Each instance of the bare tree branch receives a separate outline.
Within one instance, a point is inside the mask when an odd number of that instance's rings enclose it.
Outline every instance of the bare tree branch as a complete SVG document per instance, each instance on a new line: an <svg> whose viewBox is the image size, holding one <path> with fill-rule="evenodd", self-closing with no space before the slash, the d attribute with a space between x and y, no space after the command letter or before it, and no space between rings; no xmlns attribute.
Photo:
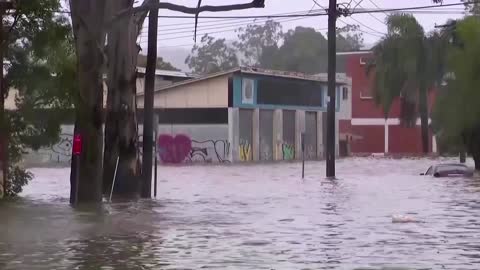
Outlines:
<svg viewBox="0 0 480 270"><path fill-rule="evenodd" d="M180 12L188 14L198 14L202 12L220 12L227 11L248 9L253 8L262 8L265 6L264 3L265 0L252 0L252 2L243 4L224 5L218 6L214 6L208 5L197 8L190 7L168 3L163 2L152 4L151 3L137 7L127 9L120 12L111 20L109 25L118 19L122 17L132 13L136 13L146 11L153 9L166 9Z"/></svg>
<svg viewBox="0 0 480 270"><path fill-rule="evenodd" d="M143 24L148 14L148 8L147 10L135 14L135 23L137 26L137 37L141 34L141 30L143 26ZM151 1L152 0L144 0L144 1L141 6L143 6L150 5Z"/></svg>

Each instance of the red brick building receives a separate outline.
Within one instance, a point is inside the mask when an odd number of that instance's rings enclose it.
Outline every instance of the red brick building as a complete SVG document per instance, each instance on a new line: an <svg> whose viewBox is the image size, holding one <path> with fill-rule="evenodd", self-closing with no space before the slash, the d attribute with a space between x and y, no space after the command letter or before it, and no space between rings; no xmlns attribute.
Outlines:
<svg viewBox="0 0 480 270"><path fill-rule="evenodd" d="M358 51L352 52L337 53L337 73L344 73L352 79L351 92L352 112L352 116L351 120L340 120L339 129L341 134L348 134L354 136L345 136L351 139L349 141L351 154L372 153L405 154L421 154L422 150L420 120L418 118L416 127L410 128L401 126L399 121L400 111L400 104L399 99L395 101L389 114L388 119L385 119L383 110L375 104L371 90L372 81L366 73L366 65L373 54L369 51ZM436 152L436 142L434 136L430 135L430 152ZM429 104L430 110L434 100L433 92L430 93L429 100Z"/></svg>

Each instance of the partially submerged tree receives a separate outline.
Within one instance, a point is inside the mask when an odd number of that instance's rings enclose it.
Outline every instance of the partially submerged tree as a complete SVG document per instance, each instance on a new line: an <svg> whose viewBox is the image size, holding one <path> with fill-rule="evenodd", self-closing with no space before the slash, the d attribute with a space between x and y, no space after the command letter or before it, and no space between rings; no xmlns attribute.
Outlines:
<svg viewBox="0 0 480 270"><path fill-rule="evenodd" d="M84 144L83 151L80 156L80 169L78 197L79 202L101 201L102 185L104 179L103 190L109 189L113 175L115 161L118 157L120 161L119 170L123 185L114 191L131 193L138 190L140 179L139 160L136 142L138 136L137 123L135 113L136 103L135 99L136 93L135 85L136 73L135 69L139 50L136 40L148 11L154 9L167 9L197 15L207 11L214 12L264 7L264 0L254 0L249 3L218 6L201 6L200 1L196 9L170 3L145 0L142 5L133 8L134 0L70 0L71 13L76 46L79 86L79 98L77 104L77 115L75 132L82 135ZM108 58L107 84L108 86L105 146L105 172L102 166L103 132L102 128L103 96L103 71ZM107 40L107 50L103 49Z"/></svg>
<svg viewBox="0 0 480 270"><path fill-rule="evenodd" d="M81 134L83 144L82 151L79 157L80 161L78 170L79 174L78 181L77 202L101 202L101 197L103 144L103 82L104 66L106 59L104 52L105 36L105 12L107 5L107 0L70 0L70 6L77 60L78 98L76 101L76 111L75 134Z"/></svg>
<svg viewBox="0 0 480 270"><path fill-rule="evenodd" d="M478 91L478 85L480 85L480 78L479 74L480 68L480 20L475 15L457 23L456 28L457 41L450 47L448 55L446 83L446 88L441 91L435 105L433 117L433 123L438 135L440 139L456 146L464 146L472 156L475 162L475 168L480 171L480 120L478 117L480 114L480 106L477 105L480 98L480 91Z"/></svg>

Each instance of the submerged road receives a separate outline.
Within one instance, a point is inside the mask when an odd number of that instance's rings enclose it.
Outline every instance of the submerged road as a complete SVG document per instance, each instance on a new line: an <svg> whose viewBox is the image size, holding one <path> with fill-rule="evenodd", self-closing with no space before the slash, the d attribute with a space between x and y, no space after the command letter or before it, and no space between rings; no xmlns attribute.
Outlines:
<svg viewBox="0 0 480 270"><path fill-rule="evenodd" d="M325 167L323 162L306 163L306 180L300 180L301 165L288 163L267 165L225 166L159 167L158 200L129 203L114 203L99 209L74 210L68 206L69 184L69 169L32 169L35 178L17 201L0 203L0 269L187 269L466 269L480 269L480 179L437 179L417 175L436 161L425 159L415 160L359 159L339 160L337 167L339 181L324 180ZM392 215L406 215L422 222L411 223L392 223Z"/></svg>

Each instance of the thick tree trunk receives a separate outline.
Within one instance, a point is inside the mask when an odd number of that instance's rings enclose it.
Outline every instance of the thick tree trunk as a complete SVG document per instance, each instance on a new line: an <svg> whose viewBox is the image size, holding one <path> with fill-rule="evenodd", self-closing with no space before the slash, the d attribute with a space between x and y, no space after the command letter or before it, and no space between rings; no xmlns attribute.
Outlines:
<svg viewBox="0 0 480 270"><path fill-rule="evenodd" d="M141 173L137 148L138 128L136 114L136 67L139 48L136 42L144 17L142 13L135 16L130 14L116 21L111 27L107 35L108 76L107 83L108 87L106 123L105 128L105 142L103 188L103 193L110 193L117 159L119 157L117 177L113 191L117 195L135 197L139 195L141 180ZM109 18L121 11L132 7L132 0L110 0L108 6Z"/></svg>
<svg viewBox="0 0 480 270"><path fill-rule="evenodd" d="M428 92L427 88L423 85L420 87L419 100L419 105L421 125L421 133L422 145L423 153L427 155L430 151L429 130L429 125L428 120L429 122L428 103Z"/></svg>
<svg viewBox="0 0 480 270"><path fill-rule="evenodd" d="M104 58L102 49L105 41L105 36L103 28L104 22L105 0L70 0L70 4L72 15L73 33L74 31L77 60L79 93L76 105L76 116L75 131L82 136L82 152L80 156L79 175L78 192L78 203L95 202L101 202L102 161L103 139L103 73L102 68L104 63Z"/></svg>

